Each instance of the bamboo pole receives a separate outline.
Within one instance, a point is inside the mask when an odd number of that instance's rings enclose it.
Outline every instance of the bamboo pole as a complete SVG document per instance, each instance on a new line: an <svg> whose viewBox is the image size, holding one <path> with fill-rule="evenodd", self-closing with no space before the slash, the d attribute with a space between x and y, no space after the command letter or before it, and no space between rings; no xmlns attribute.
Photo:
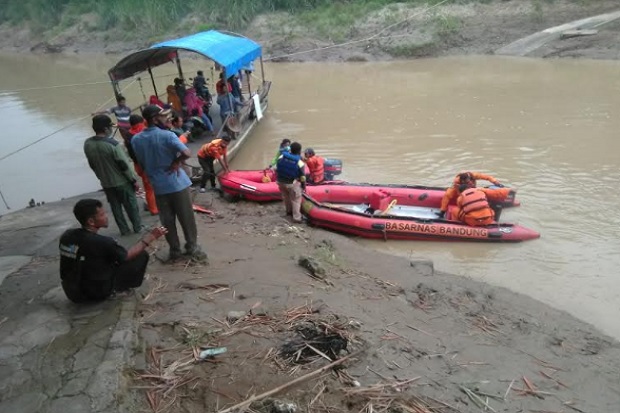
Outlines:
<svg viewBox="0 0 620 413"><path fill-rule="evenodd" d="M361 353L362 350L352 353L325 366L289 382L264 393L251 397L245 401L244 401L226 409L218 411L217 413L232 413L240 409L245 408L254 402L276 394L282 391L319 375L353 357Z"/></svg>

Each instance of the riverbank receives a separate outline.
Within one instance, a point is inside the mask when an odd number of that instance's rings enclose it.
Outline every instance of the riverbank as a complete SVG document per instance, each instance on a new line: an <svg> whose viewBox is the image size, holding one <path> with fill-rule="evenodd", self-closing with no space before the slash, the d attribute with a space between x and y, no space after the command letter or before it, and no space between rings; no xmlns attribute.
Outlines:
<svg viewBox="0 0 620 413"><path fill-rule="evenodd" d="M257 15L240 32L262 44L269 59L276 61L368 61L471 54L492 54L502 47L524 37L548 28L588 17L619 10L616 1L577 2L568 0L548 2L540 1L524 2L495 0L487 3L448 4L424 6L407 3L394 3L381 8L362 8L354 4L325 6L313 10L295 14L283 12ZM101 53L122 54L151 44L159 40L180 36L214 27L227 30L231 27L209 26L209 15L194 14L179 18L178 23L171 26L184 28L160 31L155 34L138 30L128 31L113 27L105 29L93 13L74 16L70 25L65 23L42 31L29 29L27 25L14 26L6 23L0 27L0 50L41 53ZM589 35L554 40L531 52L529 56L610 59L620 59L620 21L599 26Z"/></svg>
<svg viewBox="0 0 620 413"><path fill-rule="evenodd" d="M612 411L620 402L620 395L614 390L620 365L620 344L586 324L530 298L468 279L434 271L432 262L405 260L362 247L352 239L302 225L291 225L283 216L280 204L228 203L212 193L196 194L196 203L214 210L216 218L198 215L200 241L209 253L210 266L162 265L156 257L166 252L165 242L156 244L147 281L133 297L115 302L119 305L137 304L135 313L125 311L122 333L114 334L121 309L111 301L85 309L67 304L57 284L55 242L62 229L74 225L68 200L10 214L0 219L0 242L4 254L39 255L38 259L8 276L0 288L5 318L0 325L0 348L15 348L19 363L3 350L2 364L9 367L0 378L0 406L23 411L55 411L75 397L76 403L110 403L109 395L118 392L112 411L136 411L150 408L184 412L215 411L270 390L330 363L324 359L356 353L337 374L326 372L273 396L309 411L358 411L370 401L376 409L387 403L443 406L442 411L478 412L471 390L497 411L568 411ZM21 343L14 334L37 314L41 317L50 306L74 321L52 331L45 328ZM122 354L122 362L111 369L109 360L101 367L110 379L112 372L123 373L124 379L88 385L86 370L80 376L77 366L95 368L107 353L106 348ZM195 359L203 347L226 347L226 352L202 362ZM300 256L312 257L321 268L315 276L297 264ZM44 387L38 410L26 409L31 389ZM28 361L42 358L48 371L44 374ZM95 327L111 326L104 338L100 328L86 328L90 316ZM298 334L316 334L308 348ZM67 363L75 367L64 373L56 371ZM269 412L274 410L254 404L254 411ZM139 340L136 344L127 334L137 330ZM21 365L29 374L11 374ZM379 384L383 396L368 387ZM126 337L110 347L109 340ZM125 324L133 319L134 330ZM54 384L54 375L63 379ZM30 246L31 239L42 242Z"/></svg>

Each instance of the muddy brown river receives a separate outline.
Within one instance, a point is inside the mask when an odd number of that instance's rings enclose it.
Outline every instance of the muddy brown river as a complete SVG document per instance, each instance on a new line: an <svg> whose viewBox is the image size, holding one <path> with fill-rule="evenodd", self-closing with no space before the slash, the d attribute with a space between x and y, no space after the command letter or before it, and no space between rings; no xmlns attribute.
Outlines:
<svg viewBox="0 0 620 413"><path fill-rule="evenodd" d="M620 77L620 61L546 60L490 57L467 57L383 63L343 64L316 63L267 65L268 77L274 80L268 115L231 165L237 169L265 168L282 137L288 136L324 156L340 158L344 163L343 179L361 182L448 185L459 170L472 170L490 173L506 184L517 188L522 207L504 211L502 219L537 229L543 234L540 240L508 245L429 242L390 242L358 241L375 248L414 259L433 259L436 269L478 279L527 294L594 324L608 334L620 339L620 324L615 320L620 308L618 268L620 264L620 192L615 190L620 178ZM20 89L102 82L114 60L106 57L53 58L55 57L0 56L0 108L5 128L0 141L0 157L77 120L76 125L0 162L0 187L12 209L23 207L31 199L49 201L97 189L97 184L82 155L82 141L90 135L88 119L78 121L112 96L108 84L14 91ZM138 82L125 91L130 103L143 100ZM173 66L160 69L161 75L175 72ZM144 81L144 90L149 95L149 83Z"/></svg>

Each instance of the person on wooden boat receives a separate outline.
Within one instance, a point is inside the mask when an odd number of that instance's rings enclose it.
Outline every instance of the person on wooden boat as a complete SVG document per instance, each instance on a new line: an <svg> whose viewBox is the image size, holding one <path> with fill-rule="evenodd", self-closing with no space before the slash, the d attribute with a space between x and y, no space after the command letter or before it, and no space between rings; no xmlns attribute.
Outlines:
<svg viewBox="0 0 620 413"><path fill-rule="evenodd" d="M242 102L232 94L233 90L232 84L224 80L224 73L220 72L220 78L216 84L217 102L220 107L220 116L223 123L228 115L232 116L237 112L239 108L245 106Z"/></svg>
<svg viewBox="0 0 620 413"><path fill-rule="evenodd" d="M460 185L465 185L468 187L472 188L476 187L477 180L485 180L490 182L497 186L503 186L497 179L492 176L477 172L468 172L470 171L460 173L455 177L452 186L447 189L442 199L440 210L437 214L440 218L444 217L449 205L455 203L459 195L458 189Z"/></svg>
<svg viewBox="0 0 620 413"><path fill-rule="evenodd" d="M174 88L177 96L184 108L185 102L186 89L182 78L175 78L174 81Z"/></svg>
<svg viewBox="0 0 620 413"><path fill-rule="evenodd" d="M244 97L242 93L242 86L240 78L236 75L235 75L228 77L228 82L231 87L231 94L241 102L243 102L245 98Z"/></svg>
<svg viewBox="0 0 620 413"><path fill-rule="evenodd" d="M202 70L198 70L196 75L193 80L193 86L196 91L197 95L206 100L210 100L211 98L209 91L207 87L207 83L206 79Z"/></svg>
<svg viewBox="0 0 620 413"><path fill-rule="evenodd" d="M269 168L275 167L276 164L281 155L285 152L290 152L291 139L285 138L281 141L278 150L275 156L269 166Z"/></svg>
<svg viewBox="0 0 620 413"><path fill-rule="evenodd" d="M177 113L182 113L183 111L183 105L181 100L177 94L177 93L174 86L172 85L168 85L166 89L167 95L167 100L168 102Z"/></svg>
<svg viewBox="0 0 620 413"><path fill-rule="evenodd" d="M197 241L198 234L190 192L191 180L182 167L183 162L191 156L191 152L178 138L173 132L161 128L167 117L163 108L155 105L149 105L142 110L142 115L147 123L147 128L132 138L132 146L139 162L146 172L155 192L156 200L159 211L160 223L169 230L165 236L170 248L169 261L174 261L182 257L181 245L177 231L176 223L177 219L181 225L185 239L185 252L193 261L206 262L208 257L202 250Z"/></svg>
<svg viewBox="0 0 620 413"><path fill-rule="evenodd" d="M458 211L455 216L461 221L471 226L483 226L492 224L495 220L495 212L490 206L485 192L489 189L471 187L466 184L461 184L458 189L459 193L457 201Z"/></svg>
<svg viewBox="0 0 620 413"><path fill-rule="evenodd" d="M308 183L311 184L316 185L320 184L324 182L324 158L317 156L312 148L307 148L304 152L304 160L309 170L309 176Z"/></svg>
<svg viewBox="0 0 620 413"><path fill-rule="evenodd" d="M297 142L293 142L290 147L290 152L283 152L276 163L277 181L285 207L287 215L292 215L294 223L302 223L301 207L302 193L305 189L306 184L305 167L301 154L302 145Z"/></svg>
<svg viewBox="0 0 620 413"><path fill-rule="evenodd" d="M130 117L129 139L124 142L128 153L134 164L134 169L137 175L142 179L147 207L151 215L158 215L159 212L157 207L154 190L144 170L140 165L135 155L131 142L134 136L141 132L147 127L142 116L133 113Z"/></svg>
<svg viewBox="0 0 620 413"><path fill-rule="evenodd" d="M126 101L125 97L121 95L116 96L117 105L105 111L96 112L91 115L93 116L107 114L113 114L116 118L118 127L124 129L129 129L129 118L131 114L132 110L126 105Z"/></svg>
<svg viewBox="0 0 620 413"><path fill-rule="evenodd" d="M138 287L142 284L149 259L149 255L145 250L153 242L167 233L167 228L158 226L142 236L138 242L128 250L121 246L112 238L98 234L99 229L108 227L108 216L101 202L95 199L82 199L75 204L73 212L81 227L65 231L59 240L60 268L61 285L68 299L77 303L102 301L117 292L121 292Z"/></svg>
<svg viewBox="0 0 620 413"><path fill-rule="evenodd" d="M173 132L178 136L182 143L187 144L190 139L190 131L185 131L183 128L183 120L177 113L173 113L169 121L169 129Z"/></svg>
<svg viewBox="0 0 620 413"><path fill-rule="evenodd" d="M89 165L99 180L110 206L117 224L122 235L128 235L131 231L123 213L123 208L130 219L135 233L140 233L142 225L135 193L139 188L136 175L130 167L130 163L125 152L119 142L112 137L114 124L108 115L102 114L93 117L92 125L95 135L87 139L84 144L84 151Z"/></svg>
<svg viewBox="0 0 620 413"><path fill-rule="evenodd" d="M213 132L214 128L209 117L204 113L203 107L205 103L203 99L197 96L194 88L186 89L185 101L185 105L188 112L192 114L192 116L198 116L206 127L208 131ZM196 113L196 115L193 114Z"/></svg>
<svg viewBox="0 0 620 413"><path fill-rule="evenodd" d="M214 161L217 159L225 172L230 172L227 156L227 148L231 138L227 136L220 139L216 139L202 146L199 150L197 154L200 165L203 169L203 172L200 185L200 192L202 193L206 192L206 187L207 179L210 179L211 187L214 190L216 186L216 176L214 166Z"/></svg>

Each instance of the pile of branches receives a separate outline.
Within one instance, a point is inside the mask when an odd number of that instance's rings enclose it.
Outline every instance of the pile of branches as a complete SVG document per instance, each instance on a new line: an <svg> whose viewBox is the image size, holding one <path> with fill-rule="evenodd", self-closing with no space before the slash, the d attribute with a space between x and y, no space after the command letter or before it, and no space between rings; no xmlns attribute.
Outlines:
<svg viewBox="0 0 620 413"><path fill-rule="evenodd" d="M331 324L324 322L305 321L297 324L292 327L296 334L296 336L282 345L280 349L280 356L291 364L306 364L313 361L318 357L322 357L328 360L334 360L340 356L342 352L348 350L349 338L349 334L345 326L338 324Z"/></svg>

